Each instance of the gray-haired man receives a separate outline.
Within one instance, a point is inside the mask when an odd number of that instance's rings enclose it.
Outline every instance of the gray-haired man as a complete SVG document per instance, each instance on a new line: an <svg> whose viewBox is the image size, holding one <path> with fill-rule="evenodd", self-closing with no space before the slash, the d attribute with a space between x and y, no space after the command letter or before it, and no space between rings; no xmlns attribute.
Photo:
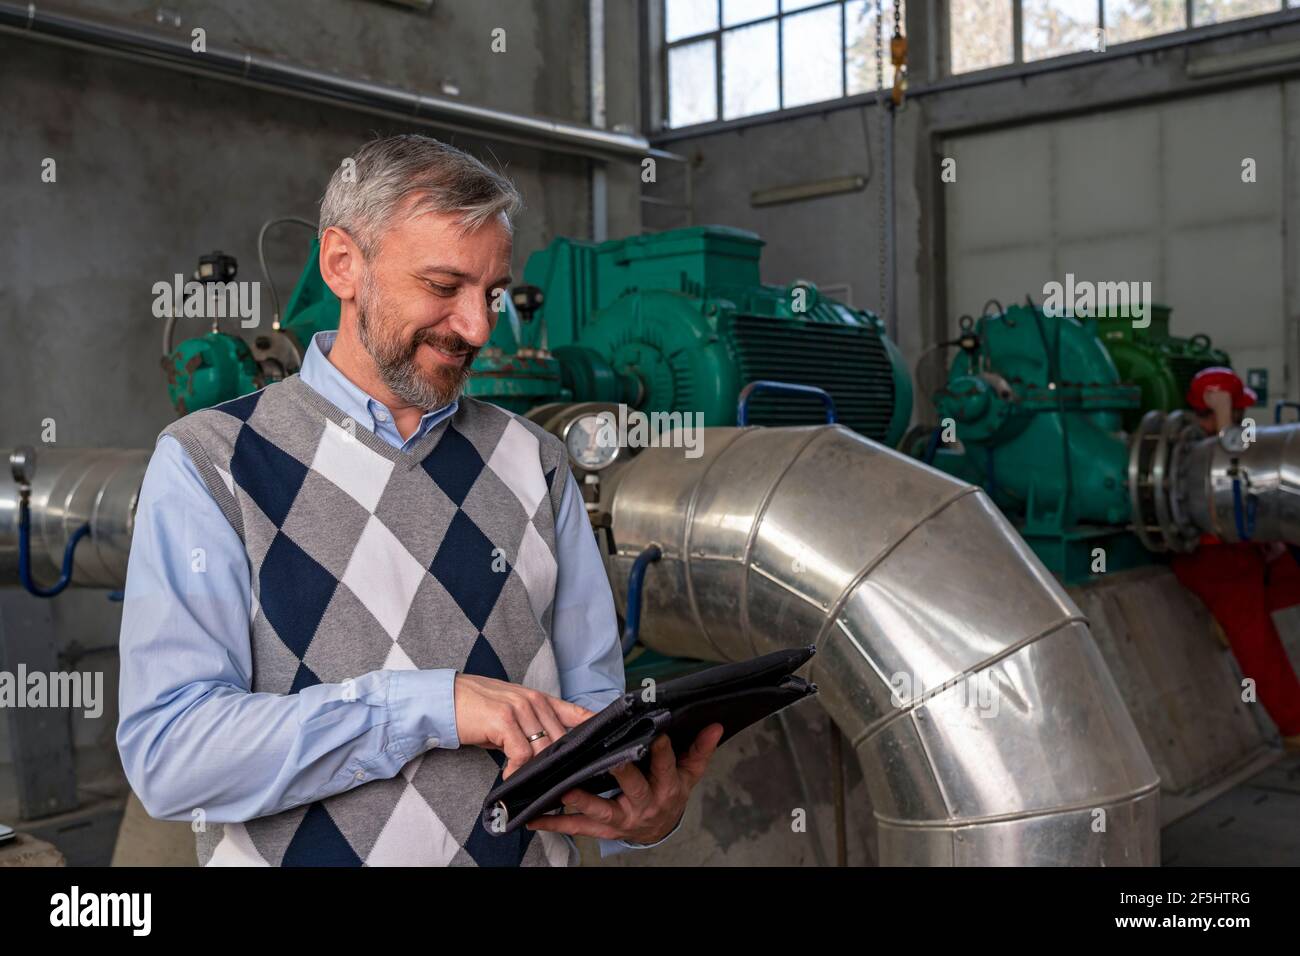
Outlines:
<svg viewBox="0 0 1300 956"><path fill-rule="evenodd" d="M493 331L496 301L510 283L511 218L521 203L512 184L471 157L425 136L400 136L369 143L334 174L321 207L319 268L341 303L339 331L315 337L300 374L248 396L186 416L164 430L146 475L136 518L123 615L120 749L129 780L152 816L197 821L200 863L248 865L567 865L577 861L571 834L600 838L603 852L654 844L673 831L723 732L712 724L680 760L664 737L655 742L649 776L630 766L615 771L623 792L613 801L573 790L565 799L572 811L506 836L485 833L479 810L491 787L623 690L623 674L612 599L562 444L527 420L460 395L472 359Z"/></svg>

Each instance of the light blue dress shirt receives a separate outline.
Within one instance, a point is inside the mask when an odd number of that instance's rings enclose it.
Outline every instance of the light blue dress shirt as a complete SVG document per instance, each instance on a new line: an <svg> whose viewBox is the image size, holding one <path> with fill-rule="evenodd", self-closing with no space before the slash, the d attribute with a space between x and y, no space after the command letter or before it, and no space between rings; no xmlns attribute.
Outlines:
<svg viewBox="0 0 1300 956"><path fill-rule="evenodd" d="M250 638L251 578L247 552L179 441L162 435L148 466L138 501L124 598L120 646L121 670L117 740L126 776L148 812L155 818L188 821L199 807L208 822L242 822L329 797L374 779L394 777L408 761L431 748L459 748L454 701L454 669L377 670L355 678L354 685L320 684L289 695L251 692L252 659ZM556 524L557 564L552 637L563 697L597 712L624 691L624 671L613 600L577 483L571 473ZM414 434L403 440L388 409L346 378L327 358L337 333L321 332L314 337L300 372L302 381L392 446L405 451L458 409L458 401L423 415ZM602 857L643 845L601 839Z"/></svg>

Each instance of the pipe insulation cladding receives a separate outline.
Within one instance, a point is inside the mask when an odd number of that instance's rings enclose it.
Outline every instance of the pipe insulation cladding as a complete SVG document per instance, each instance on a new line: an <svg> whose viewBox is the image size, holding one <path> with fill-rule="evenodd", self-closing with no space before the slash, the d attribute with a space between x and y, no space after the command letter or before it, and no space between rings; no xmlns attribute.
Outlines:
<svg viewBox="0 0 1300 956"><path fill-rule="evenodd" d="M79 527L89 524L90 534L77 544L71 582L78 586L121 588L125 581L136 505L151 451L142 449L71 449L41 448L35 452L30 495L30 531L31 575L43 585L58 578L66 544ZM6 469L0 476L0 584L17 583L19 562L19 488ZM3 449L0 453L6 463L14 450Z"/></svg>
<svg viewBox="0 0 1300 956"><path fill-rule="evenodd" d="M617 553L608 558L616 599L624 607L628 575L636 555L654 543L663 553L645 576L640 640L664 654L730 662L815 641L819 649L810 666L821 700L859 757L877 822L881 865L1159 865L1158 777L1081 612L982 491L837 425L778 429L705 429L704 455L688 460L673 448L648 448L604 479Z"/></svg>

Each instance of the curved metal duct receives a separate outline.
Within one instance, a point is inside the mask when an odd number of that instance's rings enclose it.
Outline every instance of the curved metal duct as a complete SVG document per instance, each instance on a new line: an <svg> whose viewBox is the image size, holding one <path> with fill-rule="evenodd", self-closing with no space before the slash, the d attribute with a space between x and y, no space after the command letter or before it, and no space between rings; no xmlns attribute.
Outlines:
<svg viewBox="0 0 1300 956"><path fill-rule="evenodd" d="M703 455L691 460L672 447L647 449L602 481L618 551L609 560L616 599L625 606L627 574L637 554L654 542L664 554L648 571L643 596L641 640L661 653L730 661L816 640L819 652L810 665L824 705L860 759L876 815L882 864L1154 865L1159 863L1158 777L1079 610L981 491L838 426L777 429L706 429Z"/></svg>
<svg viewBox="0 0 1300 956"><path fill-rule="evenodd" d="M38 583L58 578L66 544L78 527L89 522L92 532L76 546L73 585L120 588L125 580L135 508L151 451L142 449L86 449L78 450L40 449L35 456L30 503L31 527L31 570ZM5 468L0 477L0 583L9 584L18 580L18 486ZM9 462L12 449L0 451L4 462Z"/></svg>

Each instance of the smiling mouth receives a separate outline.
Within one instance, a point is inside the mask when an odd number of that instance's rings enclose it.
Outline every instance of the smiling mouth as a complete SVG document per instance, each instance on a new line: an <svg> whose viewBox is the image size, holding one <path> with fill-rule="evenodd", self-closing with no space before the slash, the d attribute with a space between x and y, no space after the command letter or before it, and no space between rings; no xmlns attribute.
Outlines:
<svg viewBox="0 0 1300 956"><path fill-rule="evenodd" d="M454 352L443 349L430 343L421 343L427 345L434 354L436 360L443 364L456 365L461 365L465 364L469 354L468 352Z"/></svg>

